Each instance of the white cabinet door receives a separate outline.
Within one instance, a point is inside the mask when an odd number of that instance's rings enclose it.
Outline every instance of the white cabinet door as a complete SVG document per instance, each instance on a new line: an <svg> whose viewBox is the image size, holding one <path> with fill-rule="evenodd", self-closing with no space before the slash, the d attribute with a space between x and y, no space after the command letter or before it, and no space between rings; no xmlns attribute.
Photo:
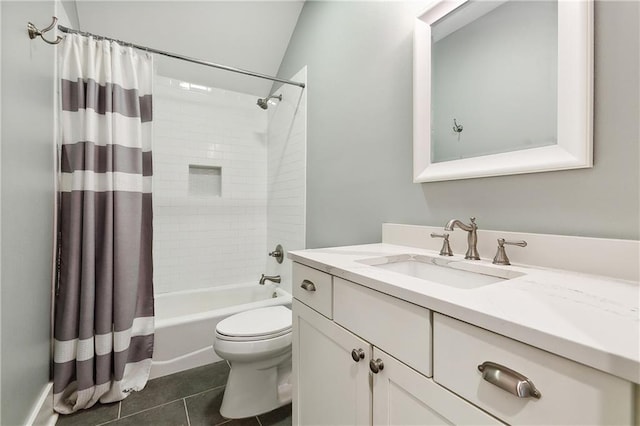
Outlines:
<svg viewBox="0 0 640 426"><path fill-rule="evenodd" d="M373 425L382 425L503 425L499 421L458 397L384 352L374 347L373 352L373 359L382 361L383 369L373 376Z"/></svg>
<svg viewBox="0 0 640 426"><path fill-rule="evenodd" d="M293 425L371 425L371 393L368 377L368 361L371 355L371 346L294 298L293 305L293 373L294 377L293 404ZM351 357L354 349L363 351L364 357L357 362Z"/></svg>

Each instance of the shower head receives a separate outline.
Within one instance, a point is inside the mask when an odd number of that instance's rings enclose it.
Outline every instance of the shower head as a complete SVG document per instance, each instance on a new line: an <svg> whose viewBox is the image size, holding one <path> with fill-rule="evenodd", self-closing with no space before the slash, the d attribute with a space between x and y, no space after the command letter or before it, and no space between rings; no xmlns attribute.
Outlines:
<svg viewBox="0 0 640 426"><path fill-rule="evenodd" d="M257 101L257 105L264 110L265 110L268 108L268 104L266 98L265 99L259 98Z"/></svg>
<svg viewBox="0 0 640 426"><path fill-rule="evenodd" d="M265 98L259 98L257 101L257 105L265 111L268 107L268 101L271 99L277 99L278 101L282 101L282 96L281 94L279 95L272 95Z"/></svg>

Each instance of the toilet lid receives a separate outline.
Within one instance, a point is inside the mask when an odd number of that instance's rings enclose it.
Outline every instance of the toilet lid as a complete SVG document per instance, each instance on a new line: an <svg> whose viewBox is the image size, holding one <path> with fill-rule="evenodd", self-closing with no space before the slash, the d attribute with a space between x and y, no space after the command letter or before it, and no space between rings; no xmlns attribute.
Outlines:
<svg viewBox="0 0 640 426"><path fill-rule="evenodd" d="M219 322L216 327L216 332L221 335L230 337L253 338L264 338L276 335L281 335L290 330L292 326L292 313L286 306L274 306L273 307L259 308L239 313L231 316Z"/></svg>

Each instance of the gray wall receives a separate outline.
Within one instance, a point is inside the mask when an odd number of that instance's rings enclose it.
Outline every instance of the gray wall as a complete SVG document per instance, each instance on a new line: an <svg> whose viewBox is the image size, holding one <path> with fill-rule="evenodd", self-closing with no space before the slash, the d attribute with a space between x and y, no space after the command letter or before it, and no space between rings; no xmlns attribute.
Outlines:
<svg viewBox="0 0 640 426"><path fill-rule="evenodd" d="M1 1L1 37L2 73L0 82L2 95L1 138L1 265L0 283L2 296L1 303L1 411L0 424L10 426L24 424L35 402L49 380L49 356L52 220L54 194L53 175L53 68L54 48L39 40L31 42L26 35L26 24L29 20L42 27L48 26L54 13L54 2L13 2Z"/></svg>
<svg viewBox="0 0 640 426"><path fill-rule="evenodd" d="M59 0L60 4L58 6L58 17L63 25L78 29L80 28L79 18L77 8L76 0ZM64 15L66 22L64 22L61 15ZM60 8L61 5L62 11Z"/></svg>
<svg viewBox="0 0 640 426"><path fill-rule="evenodd" d="M382 222L434 225L444 224L451 218L467 219L474 214L481 228L499 230L628 239L640 239L639 208L639 98L640 4L636 2L597 1L595 7L595 89L594 168L588 169L421 184L412 184L412 41L413 19L429 2L311 2L306 2L279 72L280 77L289 75L308 64L308 89L307 247L319 247L380 241Z"/></svg>

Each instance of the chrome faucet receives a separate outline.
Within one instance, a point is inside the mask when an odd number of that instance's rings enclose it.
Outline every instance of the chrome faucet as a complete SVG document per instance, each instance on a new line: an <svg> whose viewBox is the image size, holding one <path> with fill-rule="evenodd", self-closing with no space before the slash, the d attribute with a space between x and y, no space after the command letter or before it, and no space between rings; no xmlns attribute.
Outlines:
<svg viewBox="0 0 640 426"><path fill-rule="evenodd" d="M270 281L275 283L279 283L281 282L281 278L280 275L269 276L264 274L262 274L260 279L259 282L260 285L264 285L266 281Z"/></svg>
<svg viewBox="0 0 640 426"><path fill-rule="evenodd" d="M463 223L459 220L455 219L449 221L446 225L444 229L448 231L453 231L456 226L463 230L468 232L468 236L467 238L468 244L468 248L465 254L465 259L480 260L480 257L477 248L477 226L475 222L475 216L470 218L471 223L468 225Z"/></svg>

